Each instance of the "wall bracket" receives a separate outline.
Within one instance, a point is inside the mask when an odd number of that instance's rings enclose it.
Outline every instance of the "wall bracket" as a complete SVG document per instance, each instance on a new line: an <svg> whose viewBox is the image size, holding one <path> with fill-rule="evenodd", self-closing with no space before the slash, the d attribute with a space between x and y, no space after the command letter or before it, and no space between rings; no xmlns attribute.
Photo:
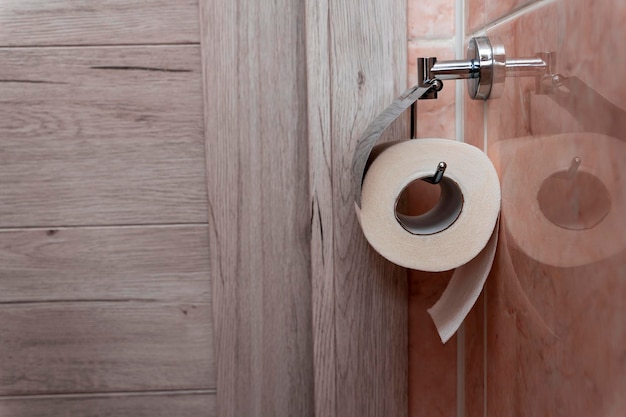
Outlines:
<svg viewBox="0 0 626 417"><path fill-rule="evenodd" d="M437 57L421 57L417 59L418 79L418 86L427 87L438 81L464 79L468 79L468 94L473 99L481 99L496 98L501 95L506 77L514 77L531 76L536 78L537 92L543 94L553 83L546 83L546 77L551 80L560 75L551 73L555 63L554 53L542 52L533 57L507 59L503 45L494 44L486 37L475 37L470 40L467 52L467 60L437 61ZM437 92L442 88L432 88L421 99L437 99Z"/></svg>

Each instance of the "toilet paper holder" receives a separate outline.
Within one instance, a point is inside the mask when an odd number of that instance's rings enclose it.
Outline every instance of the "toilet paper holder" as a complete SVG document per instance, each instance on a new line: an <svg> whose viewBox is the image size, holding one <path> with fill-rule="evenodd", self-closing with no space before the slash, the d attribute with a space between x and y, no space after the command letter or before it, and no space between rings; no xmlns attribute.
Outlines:
<svg viewBox="0 0 626 417"><path fill-rule="evenodd" d="M536 78L536 89L539 94L547 94L558 85L563 76L551 73L555 63L555 54L550 52L541 52L532 57L507 59L504 45L493 44L488 37L475 37L470 40L467 52L467 60L437 61L437 57L421 57L417 59L418 87L432 87L418 99L437 99L437 94L443 87L443 80L449 80L468 79L468 93L471 99L480 99L497 98L502 94L505 77L518 77L531 76Z"/></svg>
<svg viewBox="0 0 626 417"><path fill-rule="evenodd" d="M537 94L548 94L561 87L564 76L552 73L555 62L555 54L551 52L541 52L532 57L507 59L504 47L498 44L493 44L488 37L475 37L470 40L466 60L437 61L437 57L421 57L417 59L418 80L417 85L407 90L371 122L357 144L352 163L353 180L356 204L361 205L361 188L371 151L376 143L387 129L405 111L411 107L411 138L416 138L417 101L421 99L435 99L444 86L443 81L465 79L468 83L468 93L471 98L484 100L501 95L506 77L515 77L530 76L535 77L536 89ZM445 172L446 164L443 160L437 166L434 176L422 179L433 184L439 184Z"/></svg>

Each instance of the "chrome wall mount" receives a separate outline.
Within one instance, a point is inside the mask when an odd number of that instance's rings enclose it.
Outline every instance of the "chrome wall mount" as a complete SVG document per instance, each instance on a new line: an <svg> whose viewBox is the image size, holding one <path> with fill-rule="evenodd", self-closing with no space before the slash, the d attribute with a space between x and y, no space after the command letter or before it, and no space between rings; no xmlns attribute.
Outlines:
<svg viewBox="0 0 626 417"><path fill-rule="evenodd" d="M473 99L482 99L495 98L501 95L506 77L514 77L531 76L536 78L538 93L545 93L550 84L546 82L546 77L553 80L552 68L554 64L554 53L538 53L535 57L507 59L503 45L494 44L486 37L478 37L470 39L466 60L437 61L437 57L421 57L417 59L418 79L418 87L435 86L420 99L437 99L437 92L443 88L443 80L468 79L468 94Z"/></svg>
<svg viewBox="0 0 626 417"><path fill-rule="evenodd" d="M417 85L407 90L371 122L357 144L352 163L355 202L360 207L362 182L366 172L371 151L385 132L407 109L411 108L411 138L416 137L417 101L421 99L435 99L444 86L443 82L449 80L466 79L468 83L468 93L471 98L484 100L498 97L502 92L506 77L515 77L530 76L535 77L537 94L544 94L553 92L560 87L565 78L552 72L555 65L554 53L541 52L532 57L507 59L503 45L494 44L485 36L470 39L466 60L437 61L437 57L422 57L417 59L418 79ZM446 164L443 160L438 164L434 176L422 179L433 184L439 184L445 174Z"/></svg>

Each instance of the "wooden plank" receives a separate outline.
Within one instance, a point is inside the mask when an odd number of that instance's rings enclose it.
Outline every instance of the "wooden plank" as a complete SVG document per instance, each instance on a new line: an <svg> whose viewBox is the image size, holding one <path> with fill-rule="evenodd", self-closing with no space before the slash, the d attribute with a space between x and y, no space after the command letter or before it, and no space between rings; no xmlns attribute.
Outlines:
<svg viewBox="0 0 626 417"><path fill-rule="evenodd" d="M311 257L313 328L314 376L315 416L334 416L337 402L335 340L335 300L333 204L332 181L333 183L330 89L330 54L328 49L330 34L328 18L329 8L328 0L306 1L307 92L309 161L309 194L311 201Z"/></svg>
<svg viewBox="0 0 626 417"><path fill-rule="evenodd" d="M128 44L181 43L198 42L199 36L197 0L144 0L137 2L122 0L101 0L96 2L83 0L3 0L0 4L0 46Z"/></svg>
<svg viewBox="0 0 626 417"><path fill-rule="evenodd" d="M66 225L185 223L207 222L202 112L200 53L198 46L184 47L161 47L0 49L0 151L0 227Z"/></svg>
<svg viewBox="0 0 626 417"><path fill-rule="evenodd" d="M148 393L137 395L118 395L96 396L86 395L68 396L48 396L44 398L25 398L0 399L0 416L13 417L50 417L69 416L92 417L200 417L216 417L214 394L188 394L168 393L152 394Z"/></svg>
<svg viewBox="0 0 626 417"><path fill-rule="evenodd" d="M310 220L311 209L308 193L308 168L304 31L304 3L296 0L280 0L262 3L242 0L201 0L202 44L205 81L205 116L208 176L211 274L214 285L216 344L216 360L218 368L218 414L222 417L313 416L313 358L311 334Z"/></svg>
<svg viewBox="0 0 626 417"><path fill-rule="evenodd" d="M12 302L74 300L80 301L99 300L126 300L204 302L210 299L209 265L208 258L208 235L206 226L166 227L82 228L0 231L0 302Z"/></svg>
<svg viewBox="0 0 626 417"><path fill-rule="evenodd" d="M333 175L335 314L337 399L335 416L407 416L407 270L390 264L372 250L363 236L354 211L354 197L351 170L351 160L358 139L372 119L392 101L406 86L406 2L402 0L366 0L359 3L358 8L349 2L329 2L331 75L331 124Z"/></svg>
<svg viewBox="0 0 626 417"><path fill-rule="evenodd" d="M17 395L30 394L160 390L177 389L206 389L215 387L215 378L212 343L211 304L182 303L170 304L129 302L52 303L18 304L0 305L0 356L3 360L0 369L0 395Z"/></svg>

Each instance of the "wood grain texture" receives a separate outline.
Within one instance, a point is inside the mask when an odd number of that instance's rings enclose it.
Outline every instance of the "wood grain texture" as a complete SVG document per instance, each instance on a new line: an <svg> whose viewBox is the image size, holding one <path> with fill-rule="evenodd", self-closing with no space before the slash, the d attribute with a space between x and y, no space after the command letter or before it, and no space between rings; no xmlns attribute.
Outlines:
<svg viewBox="0 0 626 417"><path fill-rule="evenodd" d="M180 43L199 42L197 0L144 0L140 1L116 0L91 1L87 0L3 0L0 4L0 46L127 44Z"/></svg>
<svg viewBox="0 0 626 417"><path fill-rule="evenodd" d="M209 394L190 394L165 393L161 394L115 395L100 396L78 395L69 397L63 396L40 398L27 398L0 399L0 417L57 417L64 416L99 417L216 417L215 404L215 395Z"/></svg>
<svg viewBox="0 0 626 417"><path fill-rule="evenodd" d="M0 49L0 138L0 227L11 226L195 223L207 222L203 136L200 52L196 46L166 47Z"/></svg>
<svg viewBox="0 0 626 417"><path fill-rule="evenodd" d="M392 265L373 251L366 242L355 215L351 165L352 156L358 139L372 119L393 101L404 89L406 81L406 1L367 0L359 3L358 7L348 2L330 2L329 14L331 33L329 45L331 60L331 117L334 229L335 344L337 389L336 416L407 416L407 274L405 269Z"/></svg>
<svg viewBox="0 0 626 417"><path fill-rule="evenodd" d="M0 369L0 395L126 391L215 388L215 377L212 347L211 303L188 303L169 304L128 302L117 302L8 304L0 305L0 356L3 360Z"/></svg>
<svg viewBox="0 0 626 417"><path fill-rule="evenodd" d="M75 300L79 301L100 300L124 300L205 302L210 299L210 292L207 227L203 226L165 227L84 228L0 231L0 302L13 302Z"/></svg>
<svg viewBox="0 0 626 417"><path fill-rule="evenodd" d="M312 287L314 375L315 416L334 416L337 403L335 337L335 300L333 204L332 181L333 183L330 91L330 54L328 48L330 37L330 31L328 18L329 8L328 0L306 1L307 99L309 162L309 193L311 201L311 261Z"/></svg>
<svg viewBox="0 0 626 417"><path fill-rule="evenodd" d="M240 0L201 0L202 49L205 84L205 116L209 202L210 258L215 305L218 414L222 417L313 416L313 353L312 349L310 256L311 210L308 189L308 160L304 31L304 3L296 0L280 0L262 3Z"/></svg>

